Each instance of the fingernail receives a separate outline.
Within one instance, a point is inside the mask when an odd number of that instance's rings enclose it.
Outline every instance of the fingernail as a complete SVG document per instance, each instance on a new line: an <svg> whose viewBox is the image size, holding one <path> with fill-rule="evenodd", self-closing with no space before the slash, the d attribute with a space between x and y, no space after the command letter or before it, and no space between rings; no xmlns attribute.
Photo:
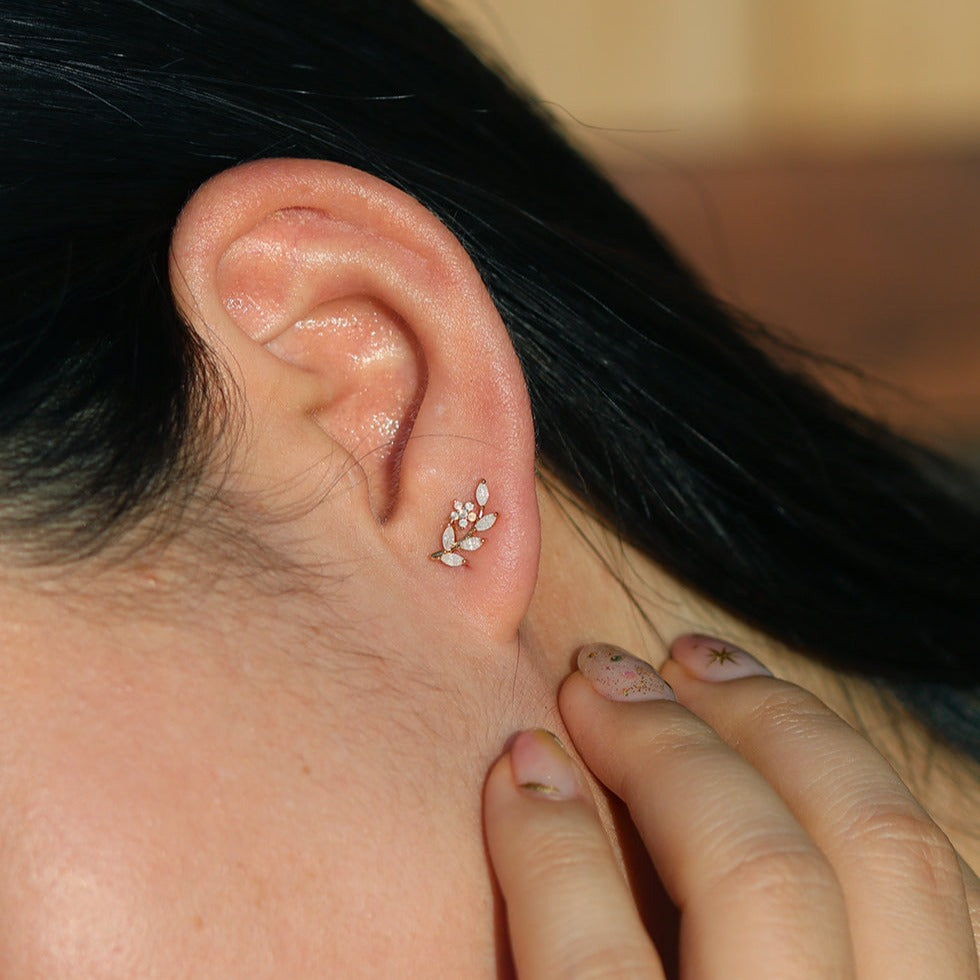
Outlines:
<svg viewBox="0 0 980 980"><path fill-rule="evenodd" d="M662 700L676 700L674 693L653 667L616 646L605 644L591 644L578 651L578 668L599 694L610 700L624 702Z"/></svg>
<svg viewBox="0 0 980 980"><path fill-rule="evenodd" d="M734 644L704 635L688 635L676 640L671 649L671 657L697 678L707 681L725 681L753 676L774 676L764 665L751 655Z"/></svg>
<svg viewBox="0 0 980 980"><path fill-rule="evenodd" d="M510 752L512 771L515 782L521 789L550 799L565 800L581 795L581 788L573 763L563 749L559 740L550 732L539 729L519 733L512 742Z"/></svg>

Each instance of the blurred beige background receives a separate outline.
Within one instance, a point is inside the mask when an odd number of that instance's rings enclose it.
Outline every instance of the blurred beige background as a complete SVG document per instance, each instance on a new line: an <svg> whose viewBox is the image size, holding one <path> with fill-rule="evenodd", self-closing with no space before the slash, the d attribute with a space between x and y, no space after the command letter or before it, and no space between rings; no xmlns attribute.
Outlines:
<svg viewBox="0 0 980 980"><path fill-rule="evenodd" d="M431 7L502 60L547 103L568 131L654 219L722 295L817 350L858 365L897 390L832 379L847 397L887 417L903 430L955 449L980 446L980 28L980 0L453 0L429 0Z"/></svg>
<svg viewBox="0 0 980 980"><path fill-rule="evenodd" d="M631 151L645 147L676 157L748 154L784 149L853 150L888 145L903 147L980 141L980 4L975 0L431 0L430 5L490 44L541 95L587 125L649 132L595 135L594 142L609 159L631 165Z"/></svg>

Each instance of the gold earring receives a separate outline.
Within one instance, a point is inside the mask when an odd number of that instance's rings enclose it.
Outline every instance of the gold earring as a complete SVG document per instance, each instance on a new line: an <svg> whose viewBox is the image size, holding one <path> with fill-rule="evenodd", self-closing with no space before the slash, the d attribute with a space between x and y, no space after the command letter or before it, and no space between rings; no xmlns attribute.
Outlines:
<svg viewBox="0 0 980 980"><path fill-rule="evenodd" d="M489 492L486 480L481 479L474 492L475 502L454 500L448 522L442 534L442 548L429 556L431 560L439 561L450 567L458 567L467 564L466 558L459 552L470 552L478 550L484 544L486 539L478 536L478 532L487 531L494 525L499 515L495 512L486 513L485 508L489 498Z"/></svg>

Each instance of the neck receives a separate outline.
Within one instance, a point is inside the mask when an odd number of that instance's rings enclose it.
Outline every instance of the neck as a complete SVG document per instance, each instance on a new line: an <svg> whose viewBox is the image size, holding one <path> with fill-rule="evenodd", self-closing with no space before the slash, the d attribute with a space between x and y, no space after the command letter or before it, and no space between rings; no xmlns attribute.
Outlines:
<svg viewBox="0 0 980 980"><path fill-rule="evenodd" d="M974 831L980 823L980 795L973 789L980 778L980 765L950 747L913 717L891 693L857 676L843 674L773 640L678 583L657 564L604 529L601 524L546 488L539 491L544 546L538 586L527 621L527 633L548 648L562 652L562 666L567 672L570 653L585 642L596 640L618 644L658 668L666 657L669 644L680 635L693 632L714 635L744 647L758 656L777 676L810 690L870 740L893 766L971 866L980 867L980 843Z"/></svg>
<svg viewBox="0 0 980 980"><path fill-rule="evenodd" d="M538 587L517 643L497 645L449 626L389 582L339 578L317 595L272 588L245 601L235 598L233 580L216 591L212 576L197 574L197 592L183 575L131 568L123 580L0 581L0 599L8 613L0 624L6 682L0 693L0 847L13 856L0 876L0 897L24 887L16 868L38 866L58 884L57 903L18 901L16 929L47 951L59 929L72 930L94 909L82 973L112 975L102 960L114 949L123 962L167 962L177 934L188 957L220 976L235 970L219 956L289 949L285 973L304 977L312 963L331 962L342 973L363 972L367 960L421 973L441 962L444 975L487 976L494 960L494 896L480 830L480 791L486 771L509 735L520 728L543 726L561 732L554 695L572 667L575 649L589 640L614 641L660 666L670 639L690 631L715 633L756 652L776 674L813 690L886 752L968 861L980 858L964 828L978 825L977 801L962 791L964 762L947 753L901 711L859 680L842 677L756 633L682 588L659 567L543 491L540 500L544 548ZM372 919L347 932L322 925L349 921L351 909L372 909ZM76 974L81 952L66 942ZM146 929L133 933L134 908Z"/></svg>

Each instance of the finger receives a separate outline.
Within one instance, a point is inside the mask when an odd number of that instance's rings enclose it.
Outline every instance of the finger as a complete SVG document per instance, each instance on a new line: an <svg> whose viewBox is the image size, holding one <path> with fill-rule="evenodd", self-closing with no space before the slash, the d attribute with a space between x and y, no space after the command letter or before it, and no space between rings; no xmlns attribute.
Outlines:
<svg viewBox="0 0 980 980"><path fill-rule="evenodd" d="M668 891L681 913L680 958L683 976L705 980L756 980L760 977L813 978L853 976L853 967L843 898L832 869L769 784L701 720L671 700L664 700L664 687L652 667L615 648L594 645L579 654L580 671L566 681L558 698L563 717L586 766L626 803ZM656 698L619 704L605 697Z"/></svg>
<svg viewBox="0 0 980 980"><path fill-rule="evenodd" d="M613 854L584 780L555 737L545 731L518 734L508 751L491 769L484 792L484 813L489 853L505 902L512 950L518 974L523 980L548 980L552 978L663 978L663 971Z"/></svg>
<svg viewBox="0 0 980 980"><path fill-rule="evenodd" d="M874 747L813 695L774 677L743 650L706 637L685 637L676 642L664 673L675 683L678 698L740 752L773 785L834 868L846 898L858 976L976 977L977 961L963 874L956 854L949 841ZM741 678L728 683L711 683L734 675Z"/></svg>
<svg viewBox="0 0 980 980"><path fill-rule="evenodd" d="M966 890L967 904L971 921L976 951L980 962L980 879L973 870L962 858L958 857L960 868L963 875Z"/></svg>

